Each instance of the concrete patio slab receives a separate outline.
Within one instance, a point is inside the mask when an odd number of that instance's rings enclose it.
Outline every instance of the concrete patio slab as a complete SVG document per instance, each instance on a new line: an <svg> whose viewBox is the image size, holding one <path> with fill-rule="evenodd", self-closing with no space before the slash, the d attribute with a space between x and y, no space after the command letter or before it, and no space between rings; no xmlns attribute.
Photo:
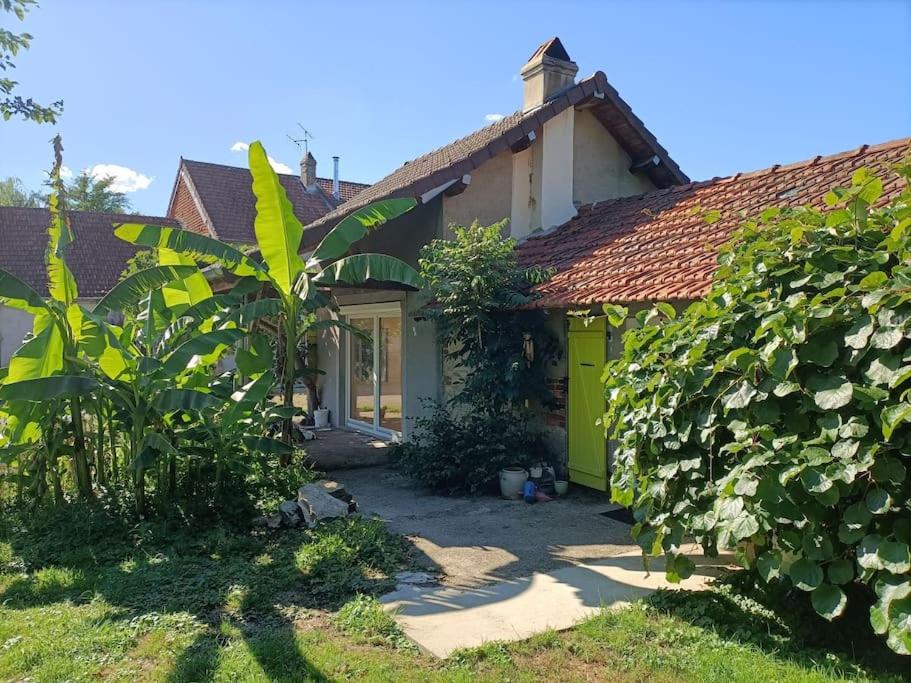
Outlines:
<svg viewBox="0 0 911 683"><path fill-rule="evenodd" d="M471 589L448 587L432 588L404 587L383 597L384 607L391 612L408 637L424 650L440 658L447 658L457 649L479 646L487 642L521 640L550 629L559 630L568 628L604 609L616 608L661 588L703 589L720 568L730 563L729 557L713 561L696 554L690 554L698 567L695 574L678 585L665 582L662 562L654 561L651 574L644 572L640 553L631 551L608 559L561 568L548 573L535 573L528 577L509 580Z"/></svg>
<svg viewBox="0 0 911 683"><path fill-rule="evenodd" d="M392 531L408 536L422 555L421 562L433 571L442 573L444 584L462 587L480 586L496 581L530 576L534 572L547 572L570 565L595 562L632 549L628 525L605 517L601 513L614 507L606 494L578 487L573 487L568 495L552 502L529 505L521 501L503 500L493 496L443 497L415 487L414 483L384 466L331 473L355 498L363 514L384 519Z"/></svg>

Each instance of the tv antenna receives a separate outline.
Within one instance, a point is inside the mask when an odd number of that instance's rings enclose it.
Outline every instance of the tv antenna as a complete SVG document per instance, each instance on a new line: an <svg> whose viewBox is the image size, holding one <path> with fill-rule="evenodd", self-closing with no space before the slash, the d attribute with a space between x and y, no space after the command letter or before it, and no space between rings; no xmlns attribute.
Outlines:
<svg viewBox="0 0 911 683"><path fill-rule="evenodd" d="M300 123L298 121L297 125L302 131L302 137L296 138L289 134L287 135L288 139L296 145L299 151L303 151L304 158L309 152L309 141L315 139L315 136Z"/></svg>

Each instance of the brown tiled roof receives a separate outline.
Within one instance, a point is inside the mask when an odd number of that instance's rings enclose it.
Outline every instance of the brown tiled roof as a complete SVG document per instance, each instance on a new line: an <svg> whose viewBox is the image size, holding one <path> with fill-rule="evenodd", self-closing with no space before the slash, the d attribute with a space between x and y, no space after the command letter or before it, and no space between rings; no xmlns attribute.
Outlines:
<svg viewBox="0 0 911 683"><path fill-rule="evenodd" d="M254 226L255 210L255 200L252 190L252 178L248 169L218 164L182 159L181 165L190 178L195 193L217 238L229 242L251 244L255 242ZM302 185L299 175L279 174L279 178L293 206L297 218L306 226L335 208L338 204L331 195L332 179L318 178L316 189L308 190ZM354 197L368 185L346 181L340 181L340 198L342 202ZM181 182L181 172L179 172L175 187ZM169 215L174 215L173 197Z"/></svg>
<svg viewBox="0 0 911 683"><path fill-rule="evenodd" d="M604 72L599 72L551 96L543 106L528 112L516 112L467 136L406 163L341 206L309 225L305 231L303 249L313 246L340 220L352 211L378 200L394 197L417 197L448 182L462 177L503 151L518 143L531 132L539 132L544 123L569 107L587 103L591 105L590 111L598 118L635 162L657 156L661 163L644 170L659 188L687 182L687 177L608 82Z"/></svg>
<svg viewBox="0 0 911 683"><path fill-rule="evenodd" d="M80 297L93 298L103 296L116 284L128 261L139 249L114 235L113 223L138 222L181 227L179 223L169 218L134 215L72 211L68 213L75 239L67 252L67 261L76 280ZM48 240L49 210L40 208L0 207L0 267L20 278L44 296L48 296L45 256Z"/></svg>
<svg viewBox="0 0 911 683"><path fill-rule="evenodd" d="M728 177L709 180L584 206L576 218L546 234L528 239L519 248L520 261L526 265L536 264L557 269L556 276L537 289L542 297L535 305L542 308L585 305L609 302L635 302L697 298L707 293L716 265L716 248L729 238L744 214L752 217L768 206L822 206L822 196L834 186L849 184L852 173L862 166L881 172L908 155L911 137L830 156ZM893 174L884 173L886 197L901 191L902 181ZM721 219L710 225L705 220L706 211L721 211Z"/></svg>

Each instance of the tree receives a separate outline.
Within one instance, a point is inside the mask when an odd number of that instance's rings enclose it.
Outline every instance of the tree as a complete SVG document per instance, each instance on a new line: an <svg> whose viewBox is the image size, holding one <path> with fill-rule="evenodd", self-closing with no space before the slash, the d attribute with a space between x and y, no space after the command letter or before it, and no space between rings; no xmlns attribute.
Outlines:
<svg viewBox="0 0 911 683"><path fill-rule="evenodd" d="M45 202L45 198L39 192L28 190L24 185L20 179L11 176L3 180L0 180L0 206L34 208L43 206Z"/></svg>
<svg viewBox="0 0 911 683"><path fill-rule="evenodd" d="M647 555L666 553L668 579L678 581L693 572L693 563L679 552L684 539L692 536L708 551L736 547L742 563L766 581L788 581L797 593L805 592L816 611L829 621L842 615L848 599L844 586L851 583L872 602L869 622L895 652L911 653L911 312L911 164L898 169L906 185L901 195L882 203L883 181L863 168L854 174L850 188L833 190L824 197L831 210L771 208L746 223L723 250L710 292L680 314L666 302L636 316L639 326L624 334L622 356L605 367L607 410L603 421L618 440L611 483L614 500L635 509L634 537ZM626 317L618 306L606 308L614 324Z"/></svg>
<svg viewBox="0 0 911 683"><path fill-rule="evenodd" d="M40 105L32 99L12 94L19 84L8 77L0 77L0 112L5 120L17 116L40 123L55 123L63 110L63 100L56 101L47 106ZM7 72L15 68L14 59L21 50L26 50L30 47L31 35L27 33L15 33L0 27L0 73ZM36 5L36 0L0 0L0 9L14 14L20 21L24 19L30 7Z"/></svg>
<svg viewBox="0 0 911 683"><path fill-rule="evenodd" d="M128 213L132 211L132 206L124 193L115 191L111 189L114 179L110 177L94 178L87 171L83 171L66 185L66 190L69 209L74 210L105 213Z"/></svg>
<svg viewBox="0 0 911 683"><path fill-rule="evenodd" d="M265 296L254 304L273 307L278 323L280 357L284 359L280 380L284 408L292 409L294 383L299 371L297 351L308 330L335 326L352 329L347 323L335 319L317 320L317 312L329 304L329 300L319 289L344 284L397 283L416 288L421 287L421 278L413 268L400 260L384 254L358 254L345 256L352 245L374 229L412 209L417 204L414 199L392 199L373 203L354 212L335 226L317 246L305 262L299 253L304 231L261 143L256 141L249 146L249 164L253 180L252 189L256 199L255 233L261 261L254 259L229 244L184 230L144 224L122 224L114 230L117 236L138 246L170 250L201 263L219 263L236 277L252 279L265 286ZM268 345L260 343L254 336L248 349L238 349L238 366L266 353ZM291 445L292 424L290 414L283 421L282 440ZM283 464L290 462L286 455Z"/></svg>

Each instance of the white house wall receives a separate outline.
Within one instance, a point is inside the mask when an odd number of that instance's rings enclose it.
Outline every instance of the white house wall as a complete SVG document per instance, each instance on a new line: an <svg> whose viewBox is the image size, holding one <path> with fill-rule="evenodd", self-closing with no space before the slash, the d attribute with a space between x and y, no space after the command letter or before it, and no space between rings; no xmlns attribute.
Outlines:
<svg viewBox="0 0 911 683"><path fill-rule="evenodd" d="M21 345L24 339L32 330L32 317L29 313L0 304L0 368L8 365L10 357Z"/></svg>

